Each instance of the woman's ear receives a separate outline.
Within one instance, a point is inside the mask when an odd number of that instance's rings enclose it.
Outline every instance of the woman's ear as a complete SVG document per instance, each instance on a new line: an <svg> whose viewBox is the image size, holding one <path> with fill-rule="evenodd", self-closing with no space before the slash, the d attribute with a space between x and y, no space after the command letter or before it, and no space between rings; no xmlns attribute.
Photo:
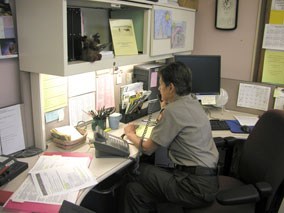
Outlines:
<svg viewBox="0 0 284 213"><path fill-rule="evenodd" d="M175 92L175 87L173 83L170 83L169 86L169 88L171 92Z"/></svg>

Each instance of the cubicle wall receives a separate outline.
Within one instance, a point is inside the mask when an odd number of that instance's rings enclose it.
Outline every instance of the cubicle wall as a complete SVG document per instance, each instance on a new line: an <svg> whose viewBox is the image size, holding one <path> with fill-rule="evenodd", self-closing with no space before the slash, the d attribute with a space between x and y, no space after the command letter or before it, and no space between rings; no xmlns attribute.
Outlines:
<svg viewBox="0 0 284 213"><path fill-rule="evenodd" d="M264 111L262 110L253 109L244 107L241 107L237 106L238 95L239 87L240 83L242 83L254 85L258 85L268 87L272 88L271 89L271 91L269 101L268 109L272 109L274 105L274 102L273 93L276 86L274 85L263 83L251 82L238 80L222 78L221 81L221 87L225 89L228 93L229 97L228 102L225 107L226 109L255 114L259 115L263 114Z"/></svg>

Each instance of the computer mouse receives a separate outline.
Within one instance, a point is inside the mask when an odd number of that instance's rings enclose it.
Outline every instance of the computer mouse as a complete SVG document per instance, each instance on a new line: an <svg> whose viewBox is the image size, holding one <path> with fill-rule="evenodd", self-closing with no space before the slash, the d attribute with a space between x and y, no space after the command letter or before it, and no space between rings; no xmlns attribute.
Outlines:
<svg viewBox="0 0 284 213"><path fill-rule="evenodd" d="M250 127L246 125L242 125L244 126L241 126L241 130L246 133L250 133L251 131Z"/></svg>

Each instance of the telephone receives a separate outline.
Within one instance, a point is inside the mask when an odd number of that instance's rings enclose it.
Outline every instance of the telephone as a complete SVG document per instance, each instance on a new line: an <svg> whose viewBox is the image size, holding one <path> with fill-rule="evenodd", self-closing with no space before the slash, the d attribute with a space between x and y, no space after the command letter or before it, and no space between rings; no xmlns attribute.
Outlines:
<svg viewBox="0 0 284 213"><path fill-rule="evenodd" d="M24 162L17 161L16 158L9 156L4 155L0 155L0 186L1 186L13 179L21 173L28 168L28 163Z"/></svg>
<svg viewBox="0 0 284 213"><path fill-rule="evenodd" d="M104 132L103 134L97 133L95 133L95 141L94 139L95 153L97 158L104 157L114 157L118 156L123 157L128 157L130 153L129 148L129 144L124 140L119 137L114 136Z"/></svg>

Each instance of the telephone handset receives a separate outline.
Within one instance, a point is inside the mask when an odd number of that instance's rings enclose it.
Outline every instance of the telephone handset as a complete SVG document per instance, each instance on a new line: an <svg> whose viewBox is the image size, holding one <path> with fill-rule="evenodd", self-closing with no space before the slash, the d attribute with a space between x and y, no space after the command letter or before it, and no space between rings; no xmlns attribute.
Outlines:
<svg viewBox="0 0 284 213"><path fill-rule="evenodd" d="M103 134L97 133L95 133L95 141L94 139L95 153L97 158L104 157L118 157L116 156L124 157L128 157L130 153L129 150L129 144L124 140L119 137L114 136L104 132Z"/></svg>
<svg viewBox="0 0 284 213"><path fill-rule="evenodd" d="M151 108L153 107L155 102L150 102L148 106L149 110L148 111L149 113L146 125L145 126L144 130L141 137L138 151L139 151L136 158L133 160L135 160L134 169L133 167L133 172L135 175L139 175L141 173L138 171L140 164L140 156L142 155L143 151L143 144L145 136L147 132L149 126L151 122L153 109ZM161 101L161 96L159 92L158 96L158 100Z"/></svg>

